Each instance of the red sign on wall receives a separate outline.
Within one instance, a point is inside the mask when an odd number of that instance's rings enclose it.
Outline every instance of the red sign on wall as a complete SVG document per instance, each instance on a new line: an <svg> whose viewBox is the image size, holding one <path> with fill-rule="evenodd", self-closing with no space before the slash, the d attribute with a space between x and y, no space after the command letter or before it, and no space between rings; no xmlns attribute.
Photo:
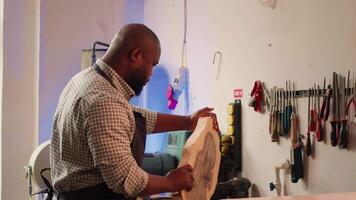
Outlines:
<svg viewBox="0 0 356 200"><path fill-rule="evenodd" d="M243 90L241 89L234 89L234 98L237 99L241 99L243 96Z"/></svg>

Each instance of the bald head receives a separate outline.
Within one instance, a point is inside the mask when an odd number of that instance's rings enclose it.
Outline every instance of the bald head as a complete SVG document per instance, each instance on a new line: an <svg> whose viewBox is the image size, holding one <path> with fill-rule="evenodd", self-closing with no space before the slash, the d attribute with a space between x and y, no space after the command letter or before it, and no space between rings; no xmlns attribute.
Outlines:
<svg viewBox="0 0 356 200"><path fill-rule="evenodd" d="M155 33L143 24L127 24L119 32L115 34L111 42L108 50L102 58L102 60L118 73L135 92L138 95L151 77L153 68L159 61L161 51L159 40Z"/></svg>
<svg viewBox="0 0 356 200"><path fill-rule="evenodd" d="M116 60L121 58L119 57L125 57L130 54L133 49L140 48L144 52L149 51L151 47L155 46L160 48L160 43L158 38L154 32L146 26L142 24L127 24L117 33L114 36L111 42L106 56L110 58Z"/></svg>

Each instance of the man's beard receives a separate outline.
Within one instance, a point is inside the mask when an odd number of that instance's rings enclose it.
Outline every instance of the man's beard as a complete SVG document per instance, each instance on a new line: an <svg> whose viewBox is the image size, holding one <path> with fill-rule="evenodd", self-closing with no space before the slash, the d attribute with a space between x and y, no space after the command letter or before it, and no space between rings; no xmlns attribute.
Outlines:
<svg viewBox="0 0 356 200"><path fill-rule="evenodd" d="M144 81L136 81L132 82L131 84L129 84L130 86L133 90L135 94L135 96L139 96L140 95L142 91L144 86L145 86Z"/></svg>

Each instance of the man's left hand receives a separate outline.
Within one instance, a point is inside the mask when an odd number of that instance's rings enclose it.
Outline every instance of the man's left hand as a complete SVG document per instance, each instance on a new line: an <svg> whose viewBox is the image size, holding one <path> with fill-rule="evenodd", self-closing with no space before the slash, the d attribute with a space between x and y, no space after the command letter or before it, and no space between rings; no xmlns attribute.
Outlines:
<svg viewBox="0 0 356 200"><path fill-rule="evenodd" d="M219 134L220 132L217 120L216 114L212 112L215 109L213 108L205 107L195 112L189 116L190 120L190 129L193 130L195 129L199 118L202 117L212 117L213 119L213 126L214 130L216 130Z"/></svg>

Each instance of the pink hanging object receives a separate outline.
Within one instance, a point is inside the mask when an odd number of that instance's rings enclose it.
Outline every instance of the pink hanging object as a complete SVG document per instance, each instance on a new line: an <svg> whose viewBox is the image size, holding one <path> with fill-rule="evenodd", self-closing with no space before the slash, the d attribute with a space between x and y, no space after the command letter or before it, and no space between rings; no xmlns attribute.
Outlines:
<svg viewBox="0 0 356 200"><path fill-rule="evenodd" d="M168 107L170 110L174 110L176 107L178 103L178 99L180 95L186 87L188 83L188 68L184 67L181 67L179 72L177 76L175 78L173 82L173 84L169 84L167 92L168 106Z"/></svg>

